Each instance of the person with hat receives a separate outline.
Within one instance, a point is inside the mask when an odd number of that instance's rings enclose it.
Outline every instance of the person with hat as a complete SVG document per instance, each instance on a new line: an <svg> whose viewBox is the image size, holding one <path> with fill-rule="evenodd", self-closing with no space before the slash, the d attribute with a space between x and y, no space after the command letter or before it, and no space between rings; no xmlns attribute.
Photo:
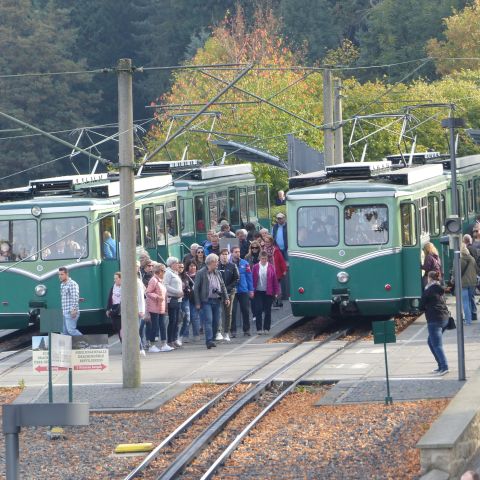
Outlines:
<svg viewBox="0 0 480 480"><path fill-rule="evenodd" d="M288 256L287 252L288 248L287 231L287 227L286 218L284 214L280 212L276 216L276 222L272 229L272 235L285 260L287 260Z"/></svg>

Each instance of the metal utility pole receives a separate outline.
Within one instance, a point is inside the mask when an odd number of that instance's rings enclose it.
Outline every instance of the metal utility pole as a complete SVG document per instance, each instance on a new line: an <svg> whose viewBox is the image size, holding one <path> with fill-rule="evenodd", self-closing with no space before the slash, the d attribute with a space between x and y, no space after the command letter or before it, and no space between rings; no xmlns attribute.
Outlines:
<svg viewBox="0 0 480 480"><path fill-rule="evenodd" d="M122 277L121 307L122 329L122 352L123 388L134 388L141 386L141 377L139 351L137 288L135 226L134 181L134 144L133 121L132 78L132 64L131 59L119 59L117 68L118 82L119 148L120 188L120 258Z"/></svg>
<svg viewBox="0 0 480 480"><path fill-rule="evenodd" d="M343 153L343 126L342 97L341 93L342 89L342 83L341 79L334 79L334 108L333 113L335 129L334 132L334 164L340 164L344 162Z"/></svg>
<svg viewBox="0 0 480 480"><path fill-rule="evenodd" d="M334 164L334 146L333 123L333 112L332 89L332 81L331 72L328 68L323 71L323 99L324 125L324 144L325 166L329 166Z"/></svg>
<svg viewBox="0 0 480 480"><path fill-rule="evenodd" d="M453 260L454 272L456 307L457 331L458 372L458 379L462 381L466 380L465 365L464 338L464 334L462 316L461 271L460 248L461 222L459 209L457 179L455 143L455 128L464 126L463 119L454 118L454 105L452 104L449 118L442 121L442 127L450 129L450 158L451 180L451 195L452 213L453 217L457 217L458 223L458 227L453 229L456 233L452 235L453 248L454 252L454 262ZM447 226L447 232L450 227Z"/></svg>

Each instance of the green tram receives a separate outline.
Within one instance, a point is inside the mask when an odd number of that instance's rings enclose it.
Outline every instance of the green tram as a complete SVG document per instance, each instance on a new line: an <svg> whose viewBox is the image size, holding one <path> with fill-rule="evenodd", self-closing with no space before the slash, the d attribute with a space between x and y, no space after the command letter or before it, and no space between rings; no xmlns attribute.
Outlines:
<svg viewBox="0 0 480 480"><path fill-rule="evenodd" d="M445 277L449 279L450 253L444 239L444 220L451 210L450 199L450 163L440 158L431 162L415 158L424 164L401 168L390 161L349 163L328 167L325 171L291 178L287 201L290 290L293 315L308 316L320 315L338 317L357 315L383 318L417 309L421 292L421 272L422 248L427 241L433 241L442 257ZM480 155L457 158L460 211L465 232L480 212Z"/></svg>
<svg viewBox="0 0 480 480"><path fill-rule="evenodd" d="M60 309L60 293L57 273L60 266L66 266L71 272L71 276L80 286L80 325L102 324L106 321L104 308L115 271L119 270L119 182L117 176L112 177L106 174L95 174L60 177L31 181L29 187L0 191L0 242L2 250L0 258L1 301L0 310L0 329L26 327L28 323L37 320L41 308ZM181 252L178 216L178 197L171 174L135 178L136 232L137 250L146 249L154 259L164 259L170 255L179 256Z"/></svg>
<svg viewBox="0 0 480 480"><path fill-rule="evenodd" d="M200 243L206 239L208 229L218 231L222 220L227 220L233 232L237 229L243 227L247 222L251 222L255 225L270 228L271 224L270 214L269 191L267 184L257 184L250 164L225 165L202 167L197 159L177 162L150 162L145 164L139 173L143 176L157 174L168 166L174 178L174 184L179 196L180 229L184 248L188 248L194 242Z"/></svg>

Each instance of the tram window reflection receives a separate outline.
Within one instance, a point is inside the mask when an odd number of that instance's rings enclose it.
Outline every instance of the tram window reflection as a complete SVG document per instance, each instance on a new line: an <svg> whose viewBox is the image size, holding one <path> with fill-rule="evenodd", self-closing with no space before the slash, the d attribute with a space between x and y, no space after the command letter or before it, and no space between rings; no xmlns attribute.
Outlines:
<svg viewBox="0 0 480 480"><path fill-rule="evenodd" d="M165 224L164 205L159 205L155 207L155 219L156 231L157 245L162 246L166 245L165 234Z"/></svg>
<svg viewBox="0 0 480 480"><path fill-rule="evenodd" d="M171 238L178 236L178 231L177 210L176 201L166 203L166 221L168 237Z"/></svg>
<svg viewBox="0 0 480 480"><path fill-rule="evenodd" d="M37 241L37 224L36 220L8 220L6 221L0 221L0 262L17 261L22 260L29 261L33 261L37 259L37 252L38 248Z"/></svg>
<svg viewBox="0 0 480 480"><path fill-rule="evenodd" d="M109 216L108 217L102 218L100 222L100 229L102 249L102 258L110 260L117 258L117 246L114 226L115 224L115 216Z"/></svg>
<svg viewBox="0 0 480 480"><path fill-rule="evenodd" d="M82 217L66 219L65 218L47 219L41 220L41 247L42 251L41 256L42 260L76 259L84 258L88 256L88 238L87 219Z"/></svg>
<svg viewBox="0 0 480 480"><path fill-rule="evenodd" d="M365 245L384 244L388 242L388 208L384 205L350 205L345 207L344 213L345 227L345 245Z"/></svg>
<svg viewBox="0 0 480 480"><path fill-rule="evenodd" d="M196 231L202 233L206 232L205 212L205 208L204 199L202 196L197 196L194 198L195 212L195 219Z"/></svg>
<svg viewBox="0 0 480 480"><path fill-rule="evenodd" d="M336 246L339 242L339 215L338 208L334 206L317 206L313 207L302 207L298 209L297 216L297 242L299 247L315 247Z"/></svg>

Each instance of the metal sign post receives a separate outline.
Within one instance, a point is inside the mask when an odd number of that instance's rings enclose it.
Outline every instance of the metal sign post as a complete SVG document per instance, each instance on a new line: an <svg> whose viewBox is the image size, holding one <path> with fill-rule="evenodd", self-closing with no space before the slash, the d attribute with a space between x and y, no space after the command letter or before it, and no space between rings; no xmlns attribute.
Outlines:
<svg viewBox="0 0 480 480"><path fill-rule="evenodd" d="M374 344L384 343L384 353L386 373L387 395L385 398L385 405L393 404L393 400L390 394L389 378L388 369L387 351L386 346L387 343L396 343L395 327L395 323L393 319L385 321L377 321L373 322Z"/></svg>

